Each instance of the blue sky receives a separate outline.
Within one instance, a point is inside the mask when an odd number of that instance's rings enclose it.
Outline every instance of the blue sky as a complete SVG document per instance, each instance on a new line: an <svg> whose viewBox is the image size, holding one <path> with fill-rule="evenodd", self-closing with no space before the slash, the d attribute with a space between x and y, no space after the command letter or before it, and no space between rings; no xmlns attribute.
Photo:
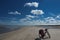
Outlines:
<svg viewBox="0 0 60 40"><path fill-rule="evenodd" d="M0 24L13 25L60 25L60 0L0 0Z"/></svg>

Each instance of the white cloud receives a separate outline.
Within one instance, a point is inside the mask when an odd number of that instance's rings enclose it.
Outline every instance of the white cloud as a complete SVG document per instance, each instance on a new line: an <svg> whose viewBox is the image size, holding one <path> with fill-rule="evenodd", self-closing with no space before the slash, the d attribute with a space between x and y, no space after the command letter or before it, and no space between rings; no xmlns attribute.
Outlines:
<svg viewBox="0 0 60 40"><path fill-rule="evenodd" d="M21 23L22 21L25 22L33 19L30 18L37 18L37 16L27 15L25 16L27 17L20 19Z"/></svg>
<svg viewBox="0 0 60 40"><path fill-rule="evenodd" d="M33 14L40 15L44 14L43 10L31 10L32 15Z"/></svg>
<svg viewBox="0 0 60 40"><path fill-rule="evenodd" d="M17 25L60 25L60 20L59 20L54 17L47 17L42 19L44 20L38 19L36 20L31 18L37 18L37 17L30 15L26 15L26 17L21 19L13 18L9 21L5 22L2 20L0 20L1 25L2 24L6 24ZM59 15L55 16L57 17ZM60 17L58 17L58 18L59 18Z"/></svg>
<svg viewBox="0 0 60 40"><path fill-rule="evenodd" d="M46 23L49 24L54 25L52 24L57 24L57 20L55 18L51 17L46 17L48 18L45 18Z"/></svg>
<svg viewBox="0 0 60 40"><path fill-rule="evenodd" d="M31 18L36 18L38 16L27 15L26 16L26 17Z"/></svg>
<svg viewBox="0 0 60 40"><path fill-rule="evenodd" d="M33 19L24 21L21 22L25 25L59 25L60 24L60 20L58 20L52 17L46 17L48 18L44 18L44 20L39 19L37 20L31 20Z"/></svg>
<svg viewBox="0 0 60 40"><path fill-rule="evenodd" d="M56 18L60 18L60 15L57 15Z"/></svg>
<svg viewBox="0 0 60 40"><path fill-rule="evenodd" d="M17 11L13 12L9 12L8 14L11 14L16 15L16 14L20 15L22 14Z"/></svg>
<svg viewBox="0 0 60 40"><path fill-rule="evenodd" d="M46 20L56 20L52 17L48 17L46 18L44 19Z"/></svg>
<svg viewBox="0 0 60 40"><path fill-rule="evenodd" d="M29 6L32 7L30 6L38 7L39 3L35 2L30 2L32 3L27 3L23 6Z"/></svg>
<svg viewBox="0 0 60 40"><path fill-rule="evenodd" d="M26 18L22 18L21 20L20 18L20 22L24 22L28 20Z"/></svg>
<svg viewBox="0 0 60 40"><path fill-rule="evenodd" d="M46 25L46 23L42 20L34 20L30 21L28 20L22 23L25 25Z"/></svg>
<svg viewBox="0 0 60 40"><path fill-rule="evenodd" d="M27 17L21 19L18 21L23 22L25 22L29 20L31 20L31 18Z"/></svg>
<svg viewBox="0 0 60 40"><path fill-rule="evenodd" d="M38 23L34 20L30 21L28 20L26 21L20 21L25 25L36 25Z"/></svg>

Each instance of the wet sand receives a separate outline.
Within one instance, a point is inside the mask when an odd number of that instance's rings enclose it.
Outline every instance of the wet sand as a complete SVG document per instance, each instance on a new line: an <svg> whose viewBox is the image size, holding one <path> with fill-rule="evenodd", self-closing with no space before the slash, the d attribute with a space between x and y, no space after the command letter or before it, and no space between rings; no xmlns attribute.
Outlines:
<svg viewBox="0 0 60 40"><path fill-rule="evenodd" d="M38 30L41 29L42 29L42 27L24 27L26 28L22 28L18 30L6 33L2 34L0 34L0 40L36 40L34 39L39 38L38 34ZM43 39L46 40L60 40L60 29L50 29L48 30L51 35L51 38L49 39ZM44 29L45 28L43 28L43 29Z"/></svg>

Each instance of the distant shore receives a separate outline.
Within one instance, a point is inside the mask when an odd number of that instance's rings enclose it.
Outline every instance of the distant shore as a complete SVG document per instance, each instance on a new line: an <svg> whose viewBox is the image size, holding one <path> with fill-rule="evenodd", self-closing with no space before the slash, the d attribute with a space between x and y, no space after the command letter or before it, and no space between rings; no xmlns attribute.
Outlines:
<svg viewBox="0 0 60 40"><path fill-rule="evenodd" d="M23 27L31 27L35 25L26 25L24 26L25 25L20 26L16 25L1 25L0 28L0 34L5 33L12 31L18 30L19 29ZM37 27L41 27L51 29L60 29L60 25L36 25L34 26Z"/></svg>

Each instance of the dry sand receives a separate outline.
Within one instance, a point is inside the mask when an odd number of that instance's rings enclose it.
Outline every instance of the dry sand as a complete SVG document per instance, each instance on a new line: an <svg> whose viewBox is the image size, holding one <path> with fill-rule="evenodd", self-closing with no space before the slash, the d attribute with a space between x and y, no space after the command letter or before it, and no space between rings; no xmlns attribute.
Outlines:
<svg viewBox="0 0 60 40"><path fill-rule="evenodd" d="M2 34L0 34L0 40L34 40L39 37L38 34L38 30L42 28L40 27L27 27L14 31ZM46 40L60 40L60 29L49 29L50 35L51 33L51 38L49 39L43 39Z"/></svg>

